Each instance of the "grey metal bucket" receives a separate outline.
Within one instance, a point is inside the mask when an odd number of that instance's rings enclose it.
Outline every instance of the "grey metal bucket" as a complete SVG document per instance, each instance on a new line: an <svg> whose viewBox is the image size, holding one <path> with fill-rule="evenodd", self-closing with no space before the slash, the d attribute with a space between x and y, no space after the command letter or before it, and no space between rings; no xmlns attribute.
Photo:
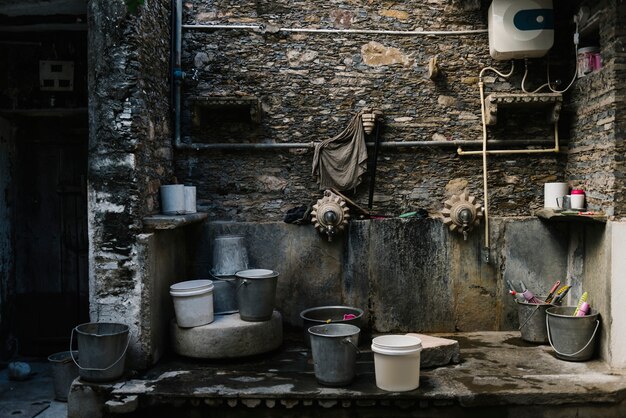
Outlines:
<svg viewBox="0 0 626 418"><path fill-rule="evenodd" d="M362 328L362 318L364 314L363 310L359 308L346 306L320 306L306 309L300 312L300 316L303 322L303 327L305 334L305 344L310 347L310 336L308 332L309 328L316 325L321 325L331 323L343 323L353 325ZM354 318L344 319L347 314L354 315Z"/></svg>
<svg viewBox="0 0 626 418"><path fill-rule="evenodd" d="M593 356L595 349L595 344L598 333L600 322L598 313L592 310L584 317L572 316L576 309L573 305L564 307L552 307L547 310L546 323L546 327L549 341L551 346L554 350L557 358L570 361L584 361L588 360Z"/></svg>
<svg viewBox="0 0 626 418"><path fill-rule="evenodd" d="M77 358L78 356L78 351L66 351L53 354L48 357L48 361L52 364L53 382L54 383L55 399L60 401L67 402L69 391L72 383L79 375L79 369L72 359L72 357Z"/></svg>
<svg viewBox="0 0 626 418"><path fill-rule="evenodd" d="M240 318L245 321L253 322L266 321L271 319L274 309L277 280L279 273L271 270L259 269L251 269L237 272L237 287L236 289Z"/></svg>
<svg viewBox="0 0 626 418"><path fill-rule="evenodd" d="M79 325L71 331L70 347L76 331L80 356L79 361L73 356L72 357L79 370L79 375L82 380L93 382L106 382L116 380L124 374L125 362L125 357L130 340L129 326L123 324L103 322L99 323L87 323Z"/></svg>
<svg viewBox="0 0 626 418"><path fill-rule="evenodd" d="M214 288L213 291L213 295L214 313L218 315L223 314L230 314L238 312L238 308L236 294L236 279L234 276L230 278L218 277L212 278Z"/></svg>
<svg viewBox="0 0 626 418"><path fill-rule="evenodd" d="M345 386L352 382L356 373L356 359L358 351L358 341L360 329L354 325L344 324L325 324L312 326L308 330L311 337L311 347L314 366L315 377L319 383L329 386Z"/></svg>
<svg viewBox="0 0 626 418"><path fill-rule="evenodd" d="M548 343L548 339L546 327L546 310L551 307L555 306L554 304L521 302L516 300L518 308L519 328L523 340L528 342L546 344Z"/></svg>
<svg viewBox="0 0 626 418"><path fill-rule="evenodd" d="M214 239L213 246L213 268L211 273L216 276L233 276L237 272L248 268L248 258L243 235L219 235Z"/></svg>

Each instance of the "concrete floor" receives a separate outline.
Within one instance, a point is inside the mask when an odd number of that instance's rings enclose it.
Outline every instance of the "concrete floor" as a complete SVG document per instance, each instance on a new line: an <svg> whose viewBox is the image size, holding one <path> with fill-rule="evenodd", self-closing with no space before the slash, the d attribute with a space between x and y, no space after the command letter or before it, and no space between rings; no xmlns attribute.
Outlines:
<svg viewBox="0 0 626 418"><path fill-rule="evenodd" d="M228 416L233 417L390 417L506 417L561 418L577 416L611 418L626 417L626 370L610 370L603 361L571 362L557 359L549 345L537 345L524 342L518 332L481 332L440 335L460 342L461 363L421 371L419 389L409 392L386 392L376 388L372 353L366 343L361 345L356 378L349 386L337 388L321 386L315 379L309 350L287 340L280 350L253 358L235 361L200 361L175 357L165 360L144 374L133 379L108 385L88 385L75 382L70 395L70 407L96 399L104 408L103 416L166 417Z"/></svg>
<svg viewBox="0 0 626 418"><path fill-rule="evenodd" d="M32 371L31 377L24 381L9 381L7 365L3 364L0 373L0 418L34 418L59 418L67 416L67 403L54 400L55 394L52 368L49 362L39 359L17 359L29 363Z"/></svg>

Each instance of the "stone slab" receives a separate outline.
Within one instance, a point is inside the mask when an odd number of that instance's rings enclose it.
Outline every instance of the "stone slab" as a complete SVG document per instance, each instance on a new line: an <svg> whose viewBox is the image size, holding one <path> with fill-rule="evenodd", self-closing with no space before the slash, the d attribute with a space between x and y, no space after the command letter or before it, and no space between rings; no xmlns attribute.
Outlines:
<svg viewBox="0 0 626 418"><path fill-rule="evenodd" d="M151 230L161 230L174 229L194 223L202 222L208 218L208 213L204 213L198 212L199 213L175 215L151 215L143 218L143 224L146 229Z"/></svg>
<svg viewBox="0 0 626 418"><path fill-rule="evenodd" d="M238 313L227 315L217 315L212 323L202 326L191 328L180 328L173 319L171 325L173 349L178 354L186 357L208 359L223 359L244 357L268 352L276 349L281 346L283 338L282 315L275 310L270 320L259 322L242 321Z"/></svg>
<svg viewBox="0 0 626 418"><path fill-rule="evenodd" d="M459 363L460 359L460 351L458 341L450 339L437 337L425 334L409 333L405 335L414 336L420 338L422 342L422 351L420 357L420 368L428 368L444 366L453 363Z"/></svg>

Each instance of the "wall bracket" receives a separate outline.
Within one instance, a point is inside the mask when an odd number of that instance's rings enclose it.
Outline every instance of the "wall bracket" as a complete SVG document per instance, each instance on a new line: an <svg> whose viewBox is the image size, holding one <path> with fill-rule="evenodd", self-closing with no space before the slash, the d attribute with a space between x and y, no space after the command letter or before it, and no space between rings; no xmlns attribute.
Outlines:
<svg viewBox="0 0 626 418"><path fill-rule="evenodd" d="M545 107L547 114L547 121L550 123L557 123L559 118L562 105L562 95L559 93L492 93L485 98L486 122L487 125L495 125L497 122L497 117L498 109L508 107L512 108L529 107Z"/></svg>

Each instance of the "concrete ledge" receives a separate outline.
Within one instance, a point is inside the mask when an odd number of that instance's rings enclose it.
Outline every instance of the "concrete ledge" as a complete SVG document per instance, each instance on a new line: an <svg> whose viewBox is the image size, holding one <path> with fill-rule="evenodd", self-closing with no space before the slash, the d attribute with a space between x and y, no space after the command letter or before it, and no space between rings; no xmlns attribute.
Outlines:
<svg viewBox="0 0 626 418"><path fill-rule="evenodd" d="M238 313L227 315L216 315L214 322L203 326L191 328L179 328L174 319L171 324L173 348L176 353L185 357L209 359L222 359L244 357L269 352L281 346L283 338L282 327L282 317L278 311L274 311L271 320L260 322L248 322L241 320Z"/></svg>
<svg viewBox="0 0 626 418"><path fill-rule="evenodd" d="M626 417L626 375L622 370L610 369L603 361L571 362L559 360L548 346L525 343L518 332L482 332L437 335L458 341L464 360L458 364L422 370L420 374L420 388L409 392L386 392L376 387L373 354L364 343L356 368L356 378L349 386L336 388L320 385L315 379L310 353L299 340L287 337L282 348L252 361L202 362L178 357L160 363L142 376L109 386L109 392L88 393L89 389L77 387L78 383L100 392L105 386L75 381L70 394L70 403L80 400L93 404L69 410L84 412L81 416L98 417L97 404L101 403L100 413L110 414L103 416L131 416L157 418L211 416L226 416L234 418L248 418L252 416L345 418L347 414L366 417L392 416L399 418L415 418L419 416L455 417L521 417L548 418L577 416L611 418Z"/></svg>
<svg viewBox="0 0 626 418"><path fill-rule="evenodd" d="M175 215L153 215L147 216L142 219L144 228L147 230L165 230L174 229L191 224L202 222L208 218L208 214L199 212L199 213Z"/></svg>

